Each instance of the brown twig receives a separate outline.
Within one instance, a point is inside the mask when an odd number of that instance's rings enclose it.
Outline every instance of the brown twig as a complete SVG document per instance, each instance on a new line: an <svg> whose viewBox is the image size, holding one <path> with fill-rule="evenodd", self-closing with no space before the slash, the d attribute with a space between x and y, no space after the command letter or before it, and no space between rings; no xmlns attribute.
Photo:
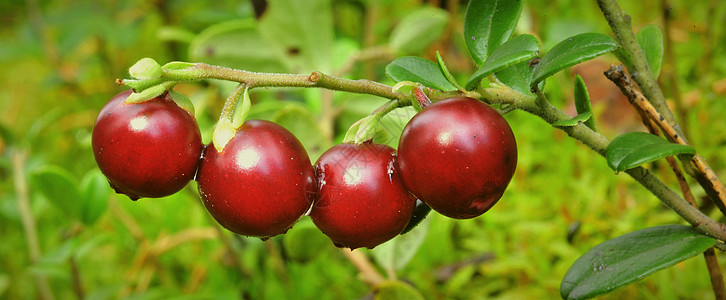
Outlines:
<svg viewBox="0 0 726 300"><path fill-rule="evenodd" d="M726 299L726 290L724 287L723 276L719 267L718 259L715 252L715 248L710 248L704 252L704 256L707 264L711 281L714 291L715 299L720 300Z"/></svg>
<svg viewBox="0 0 726 300"><path fill-rule="evenodd" d="M724 286L723 277L714 248L710 248L704 252L704 256L714 292L715 298L719 300L726 299L726 289ZM629 101L634 107L640 116L643 123L651 134L659 135L658 127L665 132L668 131L662 128L668 124L659 126L659 121L662 122L661 117L655 118L653 117L659 114L653 114L654 108L650 107L651 111L646 106L651 104L649 102L642 99L642 93L640 99L631 97L631 95L627 93ZM694 207L699 208L695 199L679 165L673 156L668 156L666 159L674 173L677 179L679 186L686 201ZM622 74L620 83L627 83L627 76L623 81L622 77L628 75ZM612 67L609 71L615 69L617 72L617 67ZM619 71L622 72L622 66Z"/></svg>
<svg viewBox="0 0 726 300"><path fill-rule="evenodd" d="M669 141L683 145L688 145L686 141L676 131L669 123L665 121L662 115L658 113L648 100L638 91L633 86L628 75L624 73L622 65L612 67L605 72L606 77L615 83L628 98L631 103L636 106L646 114L648 118L654 121L664 134ZM690 162L709 182L704 185L703 181L698 181L706 191L712 190L709 196L713 195L717 197L712 199L717 205L722 212L726 215L726 188L716 175L714 171L710 168L702 157L698 155L694 155Z"/></svg>

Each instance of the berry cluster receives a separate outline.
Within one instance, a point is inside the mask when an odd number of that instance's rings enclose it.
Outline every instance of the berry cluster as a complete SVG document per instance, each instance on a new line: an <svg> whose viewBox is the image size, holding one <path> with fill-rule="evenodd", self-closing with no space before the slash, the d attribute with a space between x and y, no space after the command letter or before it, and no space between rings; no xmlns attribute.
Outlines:
<svg viewBox="0 0 726 300"><path fill-rule="evenodd" d="M211 143L204 148L194 116L181 108L166 94L141 103L131 104L124 101L131 93L127 91L117 95L101 110L93 131L92 144L97 163L113 188L135 200L141 197L163 197L181 190L190 180L195 179L203 202L210 214L224 227L238 234L266 238L286 232L305 214L309 214L315 225L339 247L374 247L400 234L412 220L418 199L445 216L461 219L479 216L492 207L502 195L513 175L518 160L514 135L504 118L486 103L470 98L452 98L434 103L413 117L404 129L397 151L388 146L367 141L360 144L344 143L328 149L313 166L301 143L286 129L272 122L259 120L247 120L220 150Z"/></svg>

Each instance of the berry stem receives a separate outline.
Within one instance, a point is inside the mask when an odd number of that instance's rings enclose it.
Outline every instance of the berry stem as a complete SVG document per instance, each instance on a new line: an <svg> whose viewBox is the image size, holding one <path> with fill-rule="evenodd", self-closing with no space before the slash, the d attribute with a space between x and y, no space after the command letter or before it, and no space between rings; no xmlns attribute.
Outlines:
<svg viewBox="0 0 726 300"><path fill-rule="evenodd" d="M205 79L216 79L232 81L243 83L249 88L264 87L315 87L347 92L374 95L389 99L405 100L409 96L404 94L393 91L391 86L366 79L353 80L338 77L315 71L310 74L290 74L253 72L228 68L200 63L196 63L189 67L178 69L172 69L164 68L164 74L160 78L150 79L125 79L116 82L130 87L138 92L163 83L171 81L175 82L194 81ZM469 91L465 92L455 91L441 91L425 87L423 89L427 96L433 100L438 100L456 96L465 96L477 98L481 97L478 93Z"/></svg>

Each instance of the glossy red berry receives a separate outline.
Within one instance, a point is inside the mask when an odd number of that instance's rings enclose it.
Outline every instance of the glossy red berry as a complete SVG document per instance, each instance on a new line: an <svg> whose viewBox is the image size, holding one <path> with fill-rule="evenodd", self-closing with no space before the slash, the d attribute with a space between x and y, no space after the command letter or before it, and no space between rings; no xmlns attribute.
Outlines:
<svg viewBox="0 0 726 300"><path fill-rule="evenodd" d="M212 142L205 148L197 176L198 188L204 204L211 215L224 227L237 234L265 238L286 232L291 227L302 217L311 206L315 190L314 171L305 149L295 136L284 128L272 122L259 120L247 120L219 153Z"/></svg>
<svg viewBox="0 0 726 300"><path fill-rule="evenodd" d="M170 195L182 189L195 175L202 149L201 134L194 117L175 103L167 93L146 102L135 104L129 104L124 102L132 92L128 90L117 95L108 102L100 112L93 129L92 146L96 162L116 192L125 194L134 200L143 197L161 197Z"/></svg>
<svg viewBox="0 0 726 300"><path fill-rule="evenodd" d="M476 217L487 211L501 198L513 175L517 161L517 151L515 137L506 120L495 110L483 102L469 98L453 98L437 102L425 108L411 119L404 129L399 144L399 169L404 183L411 192L437 212L452 218L463 219Z"/></svg>
<svg viewBox="0 0 726 300"><path fill-rule="evenodd" d="M335 146L327 151L320 157L315 166L318 180L318 197L309 215L317 227L333 241L336 246L354 249L361 247L372 248L396 236L404 229L411 218L415 204L415 199L404 187L396 169L396 151L387 145L364 143L359 145L343 143Z"/></svg>

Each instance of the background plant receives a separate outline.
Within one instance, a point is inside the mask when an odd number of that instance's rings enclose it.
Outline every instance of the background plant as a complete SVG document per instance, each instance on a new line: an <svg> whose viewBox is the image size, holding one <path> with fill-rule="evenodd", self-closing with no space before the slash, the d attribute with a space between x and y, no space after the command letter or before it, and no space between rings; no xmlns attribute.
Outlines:
<svg viewBox="0 0 726 300"><path fill-rule="evenodd" d="M143 3L66 5L55 1L38 6L11 2L5 4L2 51L4 88L1 94L3 139L1 206L3 238L0 289L8 298L25 298L44 292L63 299L71 296L144 298L248 296L253 297L314 297L324 288L327 298L357 298L371 291L365 281L358 280L358 269L323 239L318 240L322 253L296 252L298 242L314 243L316 232L302 222L289 234L265 243L220 232L201 207L193 187L172 197L133 204L122 197L110 196L90 157L90 128L98 110L118 89L110 83L141 57L153 57L161 62L174 60L201 61L248 70L305 73L316 70L353 79L365 78L393 85L385 76L385 66L400 55L419 55L434 62L436 49L462 85L476 70L468 56L462 32L465 5L448 4L449 13L412 2L335 2L307 7L277 4L298 14L275 12L275 2L257 23L250 3L201 4L172 1L153 5ZM562 277L577 256L603 241L637 229L679 222L680 218L662 206L652 195L623 175L616 176L597 155L527 113L516 111L506 115L519 141L520 162L514 181L500 203L485 216L469 221L451 221L432 213L426 222L435 223L421 237L420 251L404 253L411 261L373 251L380 273L410 281L427 298L462 297L555 297ZM723 81L726 65L722 60L724 30L717 25L725 10L714 1L676 5L670 12L661 78L690 141L716 172L723 169ZM343 137L347 127L386 101L377 97L310 89L257 89L251 94L254 104L249 117L273 120L290 129L304 143L313 159ZM544 91L551 104L562 109L571 106L572 73L581 74L593 100L593 117L605 136L612 137L641 125L628 105L610 105L619 91L600 75L616 57L606 55L599 60L567 70L548 79ZM584 32L611 33L595 3L526 1L515 35L530 33L537 37L545 51L566 38ZM713 295L702 259L691 259L618 291L610 297L701 298ZM193 101L207 143L225 97L236 85L212 81L199 84L181 84L176 87ZM633 18L633 25L662 24L659 3L636 4L620 3ZM394 111L381 122L392 145L412 110ZM411 23L434 24L423 32L441 32L437 39L407 47L416 33ZM656 163L655 172L677 191L677 182L664 164ZM36 223L37 245L27 230ZM95 265L107 266L110 271L98 272ZM308 9L318 16L311 24ZM697 199L704 194L693 184ZM720 219L720 213L714 209L709 215ZM36 283L44 277L48 287ZM393 243L417 242L400 239Z"/></svg>

